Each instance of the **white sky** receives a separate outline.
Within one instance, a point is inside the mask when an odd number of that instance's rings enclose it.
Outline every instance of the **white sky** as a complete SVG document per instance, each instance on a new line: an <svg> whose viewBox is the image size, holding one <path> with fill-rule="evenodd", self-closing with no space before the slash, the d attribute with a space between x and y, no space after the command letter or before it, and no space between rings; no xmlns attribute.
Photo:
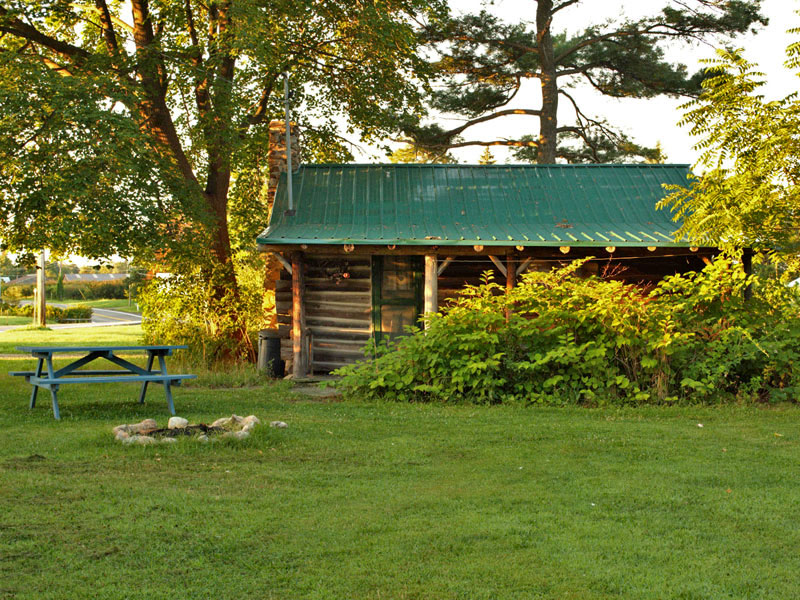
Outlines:
<svg viewBox="0 0 800 600"><path fill-rule="evenodd" d="M663 98L644 100L608 98L589 90L576 89L572 95L577 99L584 98L582 109L591 116L604 116L612 124L620 127L636 142L650 147L660 142L670 162L694 164L699 154L692 148L694 142L686 129L676 126L683 112L678 108L686 100ZM745 48L745 57L767 75L767 83L762 92L769 98L781 97L798 90L798 79L783 67L786 47L800 36L786 33L787 28L800 26L800 17L795 13L800 7L799 0L764 0L762 8L771 23L756 34L737 39L735 46ZM625 15L633 18L654 13L664 6L666 0L585 0L575 7L563 10L553 28L558 31L565 27L573 33L590 23L602 23L612 15ZM514 138L522 133L536 133L538 124L536 117L530 116L505 117L470 129L465 133L465 138L484 140L500 137ZM509 22L535 19L535 2L531 0L495 0L485 8ZM715 57L714 48L709 45L684 46L680 49L673 49L668 57L686 64L690 74L701 69L700 60ZM537 108L539 104L538 81L530 80L508 108ZM480 0L450 0L455 12L477 12L487 3ZM473 147L454 151L460 162L476 163L484 147ZM492 146L492 152L499 162L505 162L506 149ZM571 118L572 111L563 100L559 107L564 110L561 119ZM443 127L457 126L461 120L442 120Z"/></svg>

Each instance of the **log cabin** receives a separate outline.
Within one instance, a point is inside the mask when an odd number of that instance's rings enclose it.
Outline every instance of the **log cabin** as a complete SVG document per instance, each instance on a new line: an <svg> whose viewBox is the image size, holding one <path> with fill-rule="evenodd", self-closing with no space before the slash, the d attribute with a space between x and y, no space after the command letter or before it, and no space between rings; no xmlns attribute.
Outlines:
<svg viewBox="0 0 800 600"><path fill-rule="evenodd" d="M669 212L654 207L666 195L664 184L686 185L689 165L510 165L322 164L301 166L292 176L293 192L290 199L285 172L279 178L268 228L256 238L261 251L273 253L283 266L276 284L276 307L282 356L294 377L327 372L364 357L364 345L404 334L408 326L418 324L422 314L435 311L467 284L478 284L487 270L509 289L526 270L546 270L578 258L592 257L582 268L582 274L611 277L639 284L651 284L670 274L699 270L719 251L715 248L699 248L674 239L675 224Z"/></svg>

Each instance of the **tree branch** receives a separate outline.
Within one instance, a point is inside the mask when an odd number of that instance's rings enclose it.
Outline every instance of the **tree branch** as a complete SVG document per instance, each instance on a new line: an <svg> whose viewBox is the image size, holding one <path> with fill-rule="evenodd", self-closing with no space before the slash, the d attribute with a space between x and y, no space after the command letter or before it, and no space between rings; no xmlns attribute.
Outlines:
<svg viewBox="0 0 800 600"><path fill-rule="evenodd" d="M100 20L107 50L112 58L118 57L119 53L119 49L110 12L107 5L106 0L95 0L95 5L100 15Z"/></svg>
<svg viewBox="0 0 800 600"><path fill-rule="evenodd" d="M184 150L167 105L163 74L164 70L163 62L156 46L147 0L131 0L131 4L134 23L134 39L137 57L137 73L141 83L145 98L137 105L144 119L143 127L150 132L159 146L168 152L174 160L179 171L187 181L196 182L196 177Z"/></svg>
<svg viewBox="0 0 800 600"><path fill-rule="evenodd" d="M184 7L188 31L192 45L190 52L190 59L194 68L194 88L195 102L199 113L202 119L209 112L210 108L210 100L208 92L208 76L203 63L202 52L195 24L193 12L191 6L191 0L185 0Z"/></svg>
<svg viewBox="0 0 800 600"><path fill-rule="evenodd" d="M559 5L553 8L550 14L554 14L562 9L563 9L569 6L577 3L581 1L582 0L566 0Z"/></svg>
<svg viewBox="0 0 800 600"><path fill-rule="evenodd" d="M241 125L240 130L245 129L250 126L256 125L263 122L267 113L267 106L279 74L275 73L270 76L262 89L261 95L258 101L254 103L252 113L247 117L246 122Z"/></svg>
<svg viewBox="0 0 800 600"><path fill-rule="evenodd" d="M498 118L514 114L518 115L541 116L541 111L532 109L507 109L469 120L460 126L444 132L436 136L436 138L450 140L472 126ZM466 142L455 144L441 144L433 143L431 144L421 143L421 145L435 147L446 145L449 147L461 147L471 145L492 145L488 142ZM526 146L531 145L526 143L520 144L514 144L503 142L497 145L521 145Z"/></svg>
<svg viewBox="0 0 800 600"><path fill-rule="evenodd" d="M33 26L25 23L15 17L11 17L8 10L0 5L0 32L9 33L44 47L71 61L82 64L90 58L91 54L82 48L54 38L47 35L41 32Z"/></svg>
<svg viewBox="0 0 800 600"><path fill-rule="evenodd" d="M495 146L518 147L539 147L539 141L501 140L495 140L493 141L468 141L443 145L433 144L424 146L427 147L445 147L448 149L475 146Z"/></svg>

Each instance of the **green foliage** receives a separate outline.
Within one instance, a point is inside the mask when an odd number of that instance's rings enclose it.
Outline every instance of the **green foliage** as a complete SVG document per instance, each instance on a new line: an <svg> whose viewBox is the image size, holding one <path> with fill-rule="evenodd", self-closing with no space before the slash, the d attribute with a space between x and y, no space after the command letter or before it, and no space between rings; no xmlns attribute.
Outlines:
<svg viewBox="0 0 800 600"><path fill-rule="evenodd" d="M486 147L479 158L478 164L485 165L491 165L496 163L496 160L489 147Z"/></svg>
<svg viewBox="0 0 800 600"><path fill-rule="evenodd" d="M155 277L138 289L137 301L144 315L143 324L145 339L148 343L170 344L186 344L190 347L186 354L190 363L201 365L213 365L222 360L252 358L255 352L254 345L259 330L272 325L274 310L274 293L265 293L265 269L263 257L245 255L249 260L240 266L237 276L240 285L236 299L232 293L215 297L214 274L202 273L197 270L172 274L166 278ZM245 339L239 339L238 332L243 329L248 333Z"/></svg>
<svg viewBox="0 0 800 600"><path fill-rule="evenodd" d="M657 149L640 146L629 139L621 130L586 108L585 102L571 88L584 88L614 98L650 98L658 96L693 96L699 94L703 73L690 74L685 65L669 60L667 49L677 43L689 44L699 40L731 39L768 20L761 13L761 0L720 2L703 0L670 3L666 8L651 7L649 14L636 19L610 14L608 19L580 30L565 30L581 7L581 1L540 0L528 8L528 19L505 22L484 9L478 14L458 15L432 23L423 33L431 48L438 79L429 98L429 108L436 112L463 119L464 123L448 130L423 122L424 116L406 123L406 131L416 144L440 152L450 148L486 144L469 137L469 128L498 119L517 119L521 124L518 135L508 139L493 138L492 142L514 148L517 159L551 164L558 158L573 162L614 162L657 158ZM519 106L519 91L535 79L542 90L542 102L537 106ZM538 121L539 127L527 125L521 114ZM572 112L572 119L562 124L564 108Z"/></svg>
<svg viewBox="0 0 800 600"><path fill-rule="evenodd" d="M458 162L454 156L445 150L437 152L408 143L394 151L389 156L389 162L396 164L412 163L425 164L454 164Z"/></svg>
<svg viewBox="0 0 800 600"><path fill-rule="evenodd" d="M105 282L71 283L63 284L59 287L58 281L55 285L46 285L46 297L55 300L85 300L108 299L122 299L127 298L127 285L123 282ZM14 285L3 289L3 296L12 300L24 299L33 297L35 285Z"/></svg>
<svg viewBox="0 0 800 600"><path fill-rule="evenodd" d="M792 398L800 385L800 325L793 316L800 305L795 292L774 281L754 281L729 261L722 258L701 272L668 277L647 294L635 286L594 278L582 279L574 276L582 261L548 273L526 273L521 284L508 294L491 280L478 287L471 287L440 314L426 315L430 327L399 340L395 347L380 347L372 360L339 370L341 389L358 396L406 401L465 402L487 404L511 402L551 404L632 404ZM748 284L755 286L755 296L745 303L744 290Z"/></svg>
<svg viewBox="0 0 800 600"><path fill-rule="evenodd" d="M700 138L697 147L702 153L697 166L703 173L702 177L693 177L686 187L670 186L671 193L659 206L670 208L682 225L675 235L693 240L699 245L724 247L732 251L747 247L775 251L784 258L796 254L799 247L797 210L800 205L800 140L797 135L800 125L800 100L795 92L782 99L768 101L759 93L764 84L763 75L737 51L720 50L718 59L710 60L702 97L683 106L687 111L681 123L690 126L692 135ZM796 69L800 43L789 46L787 65Z"/></svg>
<svg viewBox="0 0 800 600"><path fill-rule="evenodd" d="M92 314L92 308L79 306L64 308L56 307L48 304L46 307L46 318L48 321L61 323L75 321L87 321L91 320ZM23 305L19 306L0 302L0 315L33 317L34 307L32 304Z"/></svg>
<svg viewBox="0 0 800 600"><path fill-rule="evenodd" d="M57 280L55 291L55 295L56 299L60 300L64 300L64 277L63 273L59 273Z"/></svg>

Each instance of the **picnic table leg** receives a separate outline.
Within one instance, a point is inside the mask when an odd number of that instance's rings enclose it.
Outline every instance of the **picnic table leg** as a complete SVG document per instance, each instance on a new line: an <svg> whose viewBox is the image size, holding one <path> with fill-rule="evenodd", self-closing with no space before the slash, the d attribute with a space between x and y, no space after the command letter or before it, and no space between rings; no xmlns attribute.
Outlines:
<svg viewBox="0 0 800 600"><path fill-rule="evenodd" d="M55 384L50 384L50 390L52 402L54 417L56 420L60 420L60 414L58 402L57 397L57 391L59 386ZM47 364L48 372L48 379L55 379L54 371L52 363L52 357L48 356L46 360Z"/></svg>
<svg viewBox="0 0 800 600"><path fill-rule="evenodd" d="M143 405L147 389L148 383L146 381L142 383L142 385L139 399L139 403ZM148 358L146 370L149 371L153 368L152 367L154 356L153 352L148 352Z"/></svg>
<svg viewBox="0 0 800 600"><path fill-rule="evenodd" d="M29 408L32 409L36 406L35 405L39 387L34 383L30 399L30 403ZM42 370L44 362L44 358L38 358L38 362L35 374L36 377L40 377L42 373Z"/></svg>
<svg viewBox="0 0 800 600"><path fill-rule="evenodd" d="M172 415L176 414L174 409L172 396L171 389L171 384L169 380L165 379L164 384L165 393L169 410ZM167 375L166 363L163 355L159 353L159 362L161 374Z"/></svg>

